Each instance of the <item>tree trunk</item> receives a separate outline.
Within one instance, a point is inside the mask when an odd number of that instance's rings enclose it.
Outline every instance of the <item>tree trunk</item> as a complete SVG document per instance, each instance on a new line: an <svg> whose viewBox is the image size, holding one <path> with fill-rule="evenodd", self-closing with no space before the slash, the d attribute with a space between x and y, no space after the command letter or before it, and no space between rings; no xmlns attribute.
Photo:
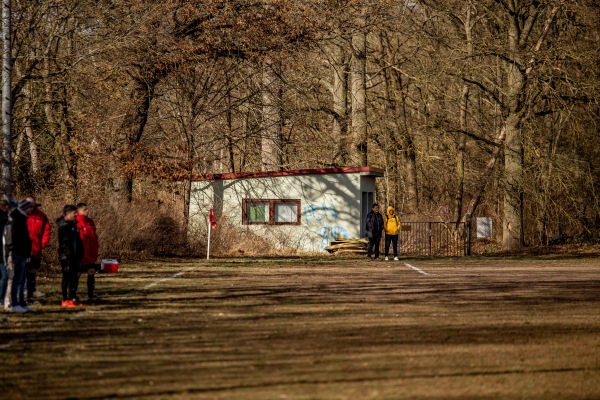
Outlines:
<svg viewBox="0 0 600 400"><path fill-rule="evenodd" d="M418 188L418 183L417 162L415 145L411 131L411 127L409 123L409 116L407 110L407 104L406 100L408 87L405 88L402 84L401 74L396 71L396 80L398 84L401 95L402 93L401 106L401 115L404 126L403 129L404 135L403 139L402 158L405 169L406 189L408 211L416 213L419 207Z"/></svg>
<svg viewBox="0 0 600 400"><path fill-rule="evenodd" d="M13 194L12 153L12 109L13 105L12 98L11 80L12 62L12 47L11 40L12 36L11 19L11 4L10 0L2 0L2 32L3 42L2 65L2 142L3 146L2 151L2 181L3 191L10 200Z"/></svg>
<svg viewBox="0 0 600 400"><path fill-rule="evenodd" d="M416 156L413 139L409 131L409 126L406 99L408 87L404 85L401 73L396 68L385 68L393 59L391 55L394 51L386 38L380 36L380 40L381 47L386 54L386 61L383 70L387 101L386 108L389 108L390 118L392 121L390 128L390 134L392 141L390 155L394 158L393 163L396 171L401 169L401 165L405 175L406 205L403 209L404 212L416 212L418 208ZM396 194L393 199L397 201L400 196Z"/></svg>
<svg viewBox="0 0 600 400"><path fill-rule="evenodd" d="M465 156L467 137L464 133L460 133L457 149L457 189L455 199L455 205L454 209L455 215L455 221L459 222L462 215L464 191L465 171ZM460 114L459 118L460 130L463 132L467 132L467 120L469 100L469 95L470 89L468 84L463 84L460 102ZM466 49L467 57L471 58L474 52L472 38L472 33L471 4L467 4L467 13L464 24L465 31Z"/></svg>
<svg viewBox="0 0 600 400"><path fill-rule="evenodd" d="M455 221L459 221L462 215L464 191L465 169L465 161L464 163L467 136L463 133L461 133L459 139L457 150L457 164L456 169L457 181L457 189L455 199ZM460 129L464 132L467 128L467 111L470 87L465 84L463 86L460 103Z"/></svg>
<svg viewBox="0 0 600 400"><path fill-rule="evenodd" d="M62 86L62 93L60 117L60 141L62 145L62 150L64 162L64 171L66 188L65 195L67 201L75 203L78 197L78 156L74 150L72 145L74 140L75 133L69 117L67 86Z"/></svg>
<svg viewBox="0 0 600 400"><path fill-rule="evenodd" d="M351 161L350 157L348 123L348 65L346 52L344 46L343 40L340 36L336 36L331 50L333 58L333 109L334 113L333 124L333 137L338 139L336 154L334 158L335 163L342 166L349 165Z"/></svg>
<svg viewBox="0 0 600 400"><path fill-rule="evenodd" d="M409 150L402 153L403 162L406 167L406 191L408 210L406 211L417 212L419 205L417 181L418 181L416 155L411 139L409 143Z"/></svg>
<svg viewBox="0 0 600 400"><path fill-rule="evenodd" d="M520 59L518 54L520 37L518 21L511 19L508 29L509 41L509 53L513 59L513 63L508 64L507 75L508 95L507 93L508 114L505 123L506 135L504 153L505 172L504 173L503 227L502 250L519 250L523 244L523 227L522 223L523 211L523 146L520 127L521 97L525 79L515 62L520 64Z"/></svg>
<svg viewBox="0 0 600 400"><path fill-rule="evenodd" d="M467 207L465 214L462 219L463 222L468 221L475 212L483 196L489 178L492 174L498 159L506 137L506 128L503 126L495 139L495 145L493 148L492 153L481 176L479 183L476 188L476 190Z"/></svg>
<svg viewBox="0 0 600 400"><path fill-rule="evenodd" d="M263 82L262 97L263 102L262 109L262 129L263 133L261 142L262 168L264 171L275 170L279 170L283 168L283 155L282 130L283 126L282 117L282 105L283 89L280 77L281 73L281 67L279 62L266 59L263 64L262 84Z"/></svg>
<svg viewBox="0 0 600 400"><path fill-rule="evenodd" d="M39 149L37 145L32 126L32 110L31 103L33 100L30 91L28 87L24 87L23 92L24 98L23 103L24 111L24 129L28 140L32 172L34 176L34 181L36 181L40 174L40 162Z"/></svg>
<svg viewBox="0 0 600 400"><path fill-rule="evenodd" d="M523 148L520 129L518 125L519 121L519 117L513 113L506 119L506 138L504 150L504 158L505 166L503 212L503 227L502 250L517 250L522 247L523 243L523 223L522 225L523 207Z"/></svg>
<svg viewBox="0 0 600 400"><path fill-rule="evenodd" d="M134 156L131 153L136 144L140 142L148 119L149 111L154 95L155 88L159 81L161 76L140 68L139 76L134 79L134 87L130 97L130 102L131 106L124 117L121 127L121 136L119 140L122 147L117 149L116 159L121 162L115 161L112 172L113 178L113 190L119 200L125 200L130 203L133 198L133 188L134 176L133 172L126 170L132 166L126 164L135 162Z"/></svg>
<svg viewBox="0 0 600 400"><path fill-rule="evenodd" d="M70 143L73 135L73 130L68 121L68 111L66 87L55 88L50 80L46 80L44 85L45 97L44 111L47 124L47 128L52 137L57 138L56 144L57 148L57 152L60 156L60 160L63 178L63 182L65 186L64 196L66 202L74 202L77 197L77 158L71 147ZM44 63L45 74L50 75L50 68L49 61L45 58ZM60 93L60 97L55 96Z"/></svg>
<svg viewBox="0 0 600 400"><path fill-rule="evenodd" d="M351 65L352 111L352 116L351 120L352 126L353 144L352 159L354 166L363 166L368 165L367 148L368 141L367 130L366 86L366 50L365 15L366 10L362 10L357 24L356 31L352 37L352 48L353 52Z"/></svg>
<svg viewBox="0 0 600 400"><path fill-rule="evenodd" d="M234 136L233 117L233 113L231 97L231 93L229 90L226 97L227 103L227 109L226 113L228 130L227 134L226 143L228 155L229 172L235 172L235 161L234 142L233 138Z"/></svg>

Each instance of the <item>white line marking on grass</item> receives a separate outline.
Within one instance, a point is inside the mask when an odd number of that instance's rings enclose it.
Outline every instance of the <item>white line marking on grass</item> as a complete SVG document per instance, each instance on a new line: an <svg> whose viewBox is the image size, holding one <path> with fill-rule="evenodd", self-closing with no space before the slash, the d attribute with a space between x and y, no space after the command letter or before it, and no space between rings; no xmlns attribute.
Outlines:
<svg viewBox="0 0 600 400"><path fill-rule="evenodd" d="M197 268L198 267L190 267L183 271L181 271L169 277L165 278L159 280L149 284L141 288L141 290L146 290L159 284L174 279L183 275L187 272L189 272ZM132 291L129 295L133 293Z"/></svg>
<svg viewBox="0 0 600 400"><path fill-rule="evenodd" d="M414 270L418 272L419 273L426 275L430 275L429 274L418 268L408 263L404 263L405 265Z"/></svg>

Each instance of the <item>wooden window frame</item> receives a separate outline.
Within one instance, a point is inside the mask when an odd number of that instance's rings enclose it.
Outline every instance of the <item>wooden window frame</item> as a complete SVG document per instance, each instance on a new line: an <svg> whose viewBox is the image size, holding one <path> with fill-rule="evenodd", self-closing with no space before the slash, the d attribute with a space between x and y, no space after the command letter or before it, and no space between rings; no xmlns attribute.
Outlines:
<svg viewBox="0 0 600 400"><path fill-rule="evenodd" d="M245 225L301 225L301 199L242 199L242 224ZM275 204L297 204L297 220L294 222L275 222ZM247 217L247 205L250 203L268 203L269 209L268 221L262 222L249 221Z"/></svg>

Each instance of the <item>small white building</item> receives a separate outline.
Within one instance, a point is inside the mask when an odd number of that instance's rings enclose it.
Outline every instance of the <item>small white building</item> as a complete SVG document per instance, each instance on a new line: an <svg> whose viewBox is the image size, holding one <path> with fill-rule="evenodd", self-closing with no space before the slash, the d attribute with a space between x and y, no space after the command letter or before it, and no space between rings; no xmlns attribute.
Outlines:
<svg viewBox="0 0 600 400"><path fill-rule="evenodd" d="M364 237L365 219L376 197L375 178L383 176L382 170L366 166L248 173L231 173L200 176L194 179L191 187L189 213L190 223L190 235L198 237L207 233L209 210L213 209L218 223L223 222L240 229L251 231L269 240L278 248L290 248L308 252L323 251L327 245L338 237L355 238Z"/></svg>

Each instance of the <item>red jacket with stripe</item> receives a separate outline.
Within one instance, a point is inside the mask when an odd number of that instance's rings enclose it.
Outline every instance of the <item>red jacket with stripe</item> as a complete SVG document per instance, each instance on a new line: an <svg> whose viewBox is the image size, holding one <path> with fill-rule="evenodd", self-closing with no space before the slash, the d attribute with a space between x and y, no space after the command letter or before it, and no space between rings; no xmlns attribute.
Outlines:
<svg viewBox="0 0 600 400"><path fill-rule="evenodd" d="M42 258L42 250L50 243L51 235L51 226L47 217L40 209L36 208L28 217L26 222L31 242L31 249L32 247L31 256L33 258Z"/></svg>

